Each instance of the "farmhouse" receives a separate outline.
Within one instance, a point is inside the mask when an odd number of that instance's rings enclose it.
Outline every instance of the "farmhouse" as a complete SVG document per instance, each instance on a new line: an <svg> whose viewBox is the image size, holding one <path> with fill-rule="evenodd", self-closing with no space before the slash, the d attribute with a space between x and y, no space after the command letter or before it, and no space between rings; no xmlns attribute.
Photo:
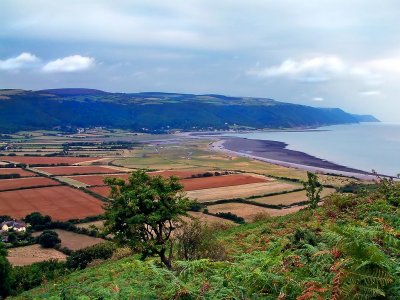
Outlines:
<svg viewBox="0 0 400 300"><path fill-rule="evenodd" d="M27 225L24 222L16 220L12 220L10 221L6 221L1 223L0 226L1 231L6 232L10 231L8 230L13 230L16 232L25 232L26 230Z"/></svg>

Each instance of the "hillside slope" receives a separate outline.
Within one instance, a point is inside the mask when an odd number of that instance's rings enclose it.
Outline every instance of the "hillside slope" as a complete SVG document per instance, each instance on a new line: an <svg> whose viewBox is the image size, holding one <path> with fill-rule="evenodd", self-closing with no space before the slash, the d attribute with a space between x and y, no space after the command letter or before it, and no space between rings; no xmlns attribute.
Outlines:
<svg viewBox="0 0 400 300"><path fill-rule="evenodd" d="M59 126L74 128L100 126L152 132L166 132L172 129L192 130L205 129L228 129L233 127L266 128L312 127L316 126L351 123L358 123L357 117L338 108L326 109L285 103L263 98L230 97L217 95L200 95L165 93L152 92L131 94L111 93L90 89L59 89L55 90L32 91L10 90L0 90L0 132L12 132L20 130L49 129Z"/></svg>
<svg viewBox="0 0 400 300"><path fill-rule="evenodd" d="M49 282L41 287L22 294L15 299L288 299L397 299L400 291L400 247L399 198L385 197L395 194L399 196L400 186L388 193L374 192L368 195L336 195L315 211L305 210L284 217L272 218L252 224L240 226L220 232L220 246L225 247L229 259L220 261L201 260L176 262L176 271L172 272L158 266L154 260L141 261L134 257L104 263L97 266L73 273L55 282Z"/></svg>

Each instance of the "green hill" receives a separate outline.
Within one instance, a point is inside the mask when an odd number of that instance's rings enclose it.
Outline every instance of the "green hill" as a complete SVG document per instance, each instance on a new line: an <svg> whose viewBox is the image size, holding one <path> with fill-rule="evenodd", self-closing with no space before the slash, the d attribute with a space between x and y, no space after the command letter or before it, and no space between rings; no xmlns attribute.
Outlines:
<svg viewBox="0 0 400 300"><path fill-rule="evenodd" d="M218 233L220 247L226 249L227 258L219 261L213 261L206 259L176 262L176 270L172 272L160 267L155 260L140 261L135 256L103 263L71 274L20 295L17 299L398 299L400 292L400 212L399 207L400 189L382 185L379 191L354 195L336 195L327 200L324 206L313 211L307 209L285 217L271 218L252 224L238 226Z"/></svg>
<svg viewBox="0 0 400 300"><path fill-rule="evenodd" d="M123 93L111 93L90 89L57 89L37 91L9 90L0 90L0 131L6 133L24 130L51 129L57 127L73 129L79 127L90 127L99 126L149 132L167 132L173 129L190 130L208 129L251 128L279 128L306 127L350 123L356 123L361 119L338 108L326 109L280 102L270 99L242 97L230 97L218 95L200 95L152 92L127 94Z"/></svg>

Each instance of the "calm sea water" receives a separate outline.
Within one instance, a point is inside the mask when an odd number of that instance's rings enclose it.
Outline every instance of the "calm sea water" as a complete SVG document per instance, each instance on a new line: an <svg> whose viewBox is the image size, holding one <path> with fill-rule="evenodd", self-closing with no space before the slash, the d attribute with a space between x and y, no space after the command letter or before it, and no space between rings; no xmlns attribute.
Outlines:
<svg viewBox="0 0 400 300"><path fill-rule="evenodd" d="M283 131L275 132L269 132L265 131L240 134L232 134L231 136L243 137L252 139L282 141L288 144L288 149L301 151L332 162L366 171L370 171L373 169L382 174L394 176L400 173L400 124L386 123L361 123L363 124L339 125L318 128L317 131L287 132Z"/></svg>

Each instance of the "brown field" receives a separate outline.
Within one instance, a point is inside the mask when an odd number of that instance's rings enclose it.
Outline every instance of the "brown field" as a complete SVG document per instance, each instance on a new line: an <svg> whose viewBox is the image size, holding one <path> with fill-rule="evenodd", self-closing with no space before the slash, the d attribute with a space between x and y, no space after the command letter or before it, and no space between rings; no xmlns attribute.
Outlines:
<svg viewBox="0 0 400 300"><path fill-rule="evenodd" d="M149 172L150 175L160 175L165 178L170 178L168 177L175 176L181 178L179 179L189 178L193 175L196 175L201 174L207 172L207 170L205 169L195 169L193 170L166 170L153 172Z"/></svg>
<svg viewBox="0 0 400 300"><path fill-rule="evenodd" d="M0 192L0 211L2 215L9 215L15 218L22 218L33 212L39 212L45 215L49 215L55 220L81 219L90 216L98 215L103 213L103 203L99 200L79 190L64 186L49 187Z"/></svg>
<svg viewBox="0 0 400 300"><path fill-rule="evenodd" d="M190 191L187 193L190 198L196 199L200 202L204 202L216 200L238 198L245 198L256 195L261 195L278 192L294 190L300 186L292 183L281 182L277 181L272 181L270 182L248 184L237 186L232 186L227 189L226 187L207 189L200 190L194 191Z"/></svg>
<svg viewBox="0 0 400 300"><path fill-rule="evenodd" d="M39 167L34 169L36 169L43 172L54 175L63 175L84 174L88 174L109 173L117 173L121 172L111 168L110 168L99 166L59 166L55 167Z"/></svg>
<svg viewBox="0 0 400 300"><path fill-rule="evenodd" d="M70 165L79 163L84 162L98 160L98 158L82 157L40 157L18 156L0 156L0 160L3 161L7 161L15 163L34 164L45 164L49 165L56 164L68 164Z"/></svg>
<svg viewBox="0 0 400 300"><path fill-rule="evenodd" d="M255 217L260 214L264 214L267 216L279 216L288 214L293 213L299 210L304 207L299 206L293 207L286 209L271 209L257 206L249 204L239 203L223 203L225 204L212 205L207 207L210 213L226 212L224 213L230 212L245 219L247 223L248 222L252 222Z"/></svg>
<svg viewBox="0 0 400 300"><path fill-rule="evenodd" d="M95 175L79 176L67 177L69 178L83 183L87 185L96 186L103 186L105 185L104 180L104 178L109 177L117 177L126 180L129 178L130 174L110 174L108 175Z"/></svg>
<svg viewBox="0 0 400 300"><path fill-rule="evenodd" d="M0 181L0 191L22 188L41 186L45 186L60 185L60 183L49 178L43 177L32 177L30 178L5 179L1 180ZM1 195L0 198L1 200Z"/></svg>
<svg viewBox="0 0 400 300"><path fill-rule="evenodd" d="M71 250L75 251L101 243L106 242L103 239L89 236L88 235L80 234L64 230L56 229L52 231L56 232L61 240L61 247L65 247ZM36 232L32 235L34 236L38 236L42 233L40 232Z"/></svg>
<svg viewBox="0 0 400 300"><path fill-rule="evenodd" d="M100 221L96 221L83 223L76 224L76 227L88 229L89 228L92 226L97 227L95 228L102 229L104 226L104 221L102 220L98 220Z"/></svg>
<svg viewBox="0 0 400 300"><path fill-rule="evenodd" d="M20 266L29 265L38 262L54 259L61 261L65 261L67 257L65 254L54 249L47 249L43 248L39 245L35 244L35 245L26 246L22 247L12 248L8 250L8 259L10 263L14 266Z"/></svg>
<svg viewBox="0 0 400 300"><path fill-rule="evenodd" d="M34 173L20 168L0 168L0 175L13 174L19 174L21 178L22 177L27 177L38 176Z"/></svg>
<svg viewBox="0 0 400 300"><path fill-rule="evenodd" d="M237 186L255 183L267 182L269 180L265 178L257 177L248 175L236 174L234 175L218 176L198 178L192 179L185 179L181 180L185 191L189 191L207 189L224 187L233 186Z"/></svg>
<svg viewBox="0 0 400 300"><path fill-rule="evenodd" d="M194 218L198 218L201 221L211 225L233 225L237 225L234 222L226 219L224 219L210 215L205 214L201 212L189 212L189 215ZM184 219L187 220L189 220L189 218Z"/></svg>
<svg viewBox="0 0 400 300"><path fill-rule="evenodd" d="M265 197L252 199L252 201L265 204L270 204L277 205L281 204L284 205L288 205L300 202L303 202L308 200L306 193L306 191L298 191L300 192L296 192L285 194L280 195ZM324 197L329 195L334 192L335 192L335 189L333 189L325 188L321 193L321 197Z"/></svg>
<svg viewBox="0 0 400 300"><path fill-rule="evenodd" d="M99 186L95 187L91 187L87 189L95 193L104 197L109 197L110 191L110 187L106 186Z"/></svg>

